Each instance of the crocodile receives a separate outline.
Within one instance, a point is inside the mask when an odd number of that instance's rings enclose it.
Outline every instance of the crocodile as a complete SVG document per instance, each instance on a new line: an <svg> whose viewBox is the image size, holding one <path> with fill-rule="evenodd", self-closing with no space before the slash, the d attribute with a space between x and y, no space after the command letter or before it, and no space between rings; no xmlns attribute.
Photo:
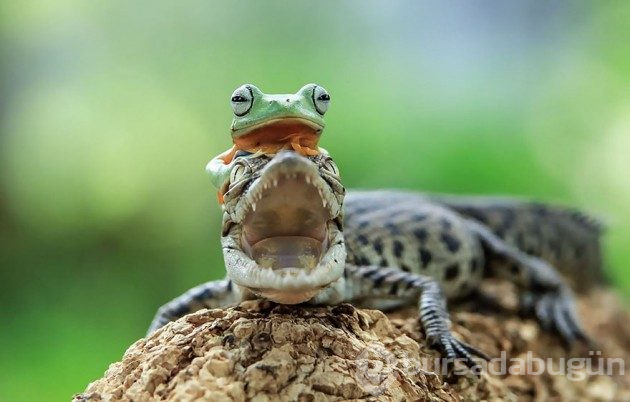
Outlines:
<svg viewBox="0 0 630 402"><path fill-rule="evenodd" d="M296 94L268 95L253 85L245 84L235 90L230 100L234 114L231 130L234 146L210 161L206 168L219 192L218 196L223 212L221 240L227 277L199 285L160 308L149 328L149 334L171 321L202 308L220 308L253 298L263 298L282 304L334 304L349 302L359 306L385 310L417 303L420 321L430 342L449 360L460 360L471 368L477 358L488 358L483 352L455 338L451 333L446 301L480 296L479 288L485 278L503 278L515 284L519 290L522 312L535 317L545 329L556 332L567 345L577 341L590 342L577 317L572 289L567 278L580 278L573 282L577 291L601 281L600 225L584 214L560 207L505 198L465 198L389 190L346 192L337 166L330 154L318 145L324 126L323 117L330 103L330 94L318 84L306 84Z"/></svg>
<svg viewBox="0 0 630 402"><path fill-rule="evenodd" d="M338 168L328 152L304 156L286 149L275 154L243 154L235 156L224 196L221 242L227 274L226 279L207 282L192 289L160 308L149 329L149 334L171 321L202 308L220 308L254 298L263 298L282 304L307 303L329 305L347 302L357 306L385 310L413 304L418 304L420 321L428 340L446 359L459 361L472 368L478 358L489 358L483 352L452 336L446 301L476 297L483 279L496 277L506 279L517 285L523 311L537 319L543 328L557 333L566 344L589 341L576 313L573 290L560 273L581 275L581 282L598 282L601 276L600 225L584 214L560 207L506 198L462 198L392 190L345 191Z"/></svg>

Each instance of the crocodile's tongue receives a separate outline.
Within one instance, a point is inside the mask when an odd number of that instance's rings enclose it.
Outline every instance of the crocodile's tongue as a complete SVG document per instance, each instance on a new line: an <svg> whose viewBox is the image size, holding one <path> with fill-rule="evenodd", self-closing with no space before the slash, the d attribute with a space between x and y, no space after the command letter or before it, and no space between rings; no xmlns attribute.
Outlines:
<svg viewBox="0 0 630 402"><path fill-rule="evenodd" d="M313 238L300 236L278 236L262 240L258 242L251 247L251 256L260 267L276 269L285 268L296 268L311 269L316 267L321 257L323 249L323 243Z"/></svg>

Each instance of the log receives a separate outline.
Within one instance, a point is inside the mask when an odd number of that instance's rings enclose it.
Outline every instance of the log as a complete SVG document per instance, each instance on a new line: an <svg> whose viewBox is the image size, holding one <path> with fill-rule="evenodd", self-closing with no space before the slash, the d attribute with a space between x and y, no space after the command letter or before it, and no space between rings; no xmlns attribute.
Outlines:
<svg viewBox="0 0 630 402"><path fill-rule="evenodd" d="M452 316L454 334L495 358L504 355L508 372L501 374L501 362L495 360L478 376L473 373L452 376L440 365L439 354L428 346L417 320L417 312L412 308L388 314L375 310L358 309L348 304L328 307L284 306L264 301L248 301L227 309L201 310L180 319L131 345L120 361L111 365L103 377L88 385L85 391L74 396L73 402L120 401L314 401L347 400L409 401L460 401L501 400L505 401L590 400L597 401L630 400L630 377L620 370L623 363L630 362L630 316L614 293L600 288L578 298L585 327L598 342L601 355L563 347L555 335L544 333L534 320L521 318L514 311L512 302L501 295L510 294L503 286L492 288L502 308L498 310L477 302L457 306ZM585 365L591 362L590 371L599 370L598 359L616 358L609 375L589 374L586 367L579 368L566 375L549 373L562 369L561 358L582 359ZM535 375L540 366L533 364L529 374L524 374L528 362L536 362L535 358L551 359L544 374Z"/></svg>

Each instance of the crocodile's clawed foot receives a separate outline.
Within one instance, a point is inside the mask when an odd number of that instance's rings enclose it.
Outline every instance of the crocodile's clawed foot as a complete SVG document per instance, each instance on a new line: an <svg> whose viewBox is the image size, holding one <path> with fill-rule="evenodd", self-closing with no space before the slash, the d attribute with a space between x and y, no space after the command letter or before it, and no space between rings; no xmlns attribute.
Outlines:
<svg viewBox="0 0 630 402"><path fill-rule="evenodd" d="M431 346L435 348L442 353L443 359L444 357L449 368L449 377L453 377L453 374L464 374L465 372L455 370L455 363L460 362L470 369L478 377L481 371L480 358L487 361L491 358L483 352L472 346L455 338L450 332L441 335L430 341Z"/></svg>
<svg viewBox="0 0 630 402"><path fill-rule="evenodd" d="M589 347L595 346L595 342L586 334L581 325L574 309L575 302L571 291L565 287L560 287L558 290L541 293L527 293L521 299L521 308L524 313L535 316L544 330L555 332L560 335L565 347L570 348L578 342L580 342Z"/></svg>

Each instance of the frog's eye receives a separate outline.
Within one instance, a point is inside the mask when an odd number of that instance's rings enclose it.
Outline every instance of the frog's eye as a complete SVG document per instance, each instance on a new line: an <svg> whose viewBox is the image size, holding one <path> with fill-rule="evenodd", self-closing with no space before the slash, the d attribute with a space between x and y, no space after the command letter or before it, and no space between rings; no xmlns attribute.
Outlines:
<svg viewBox="0 0 630 402"><path fill-rule="evenodd" d="M240 117L246 115L252 108L254 99L252 89L250 85L243 85L234 91L231 97L231 104L233 111L235 115Z"/></svg>
<svg viewBox="0 0 630 402"><path fill-rule="evenodd" d="M330 96L324 88L320 86L315 86L313 89L312 97L314 105L317 111L320 115L324 115L328 108L330 101Z"/></svg>

